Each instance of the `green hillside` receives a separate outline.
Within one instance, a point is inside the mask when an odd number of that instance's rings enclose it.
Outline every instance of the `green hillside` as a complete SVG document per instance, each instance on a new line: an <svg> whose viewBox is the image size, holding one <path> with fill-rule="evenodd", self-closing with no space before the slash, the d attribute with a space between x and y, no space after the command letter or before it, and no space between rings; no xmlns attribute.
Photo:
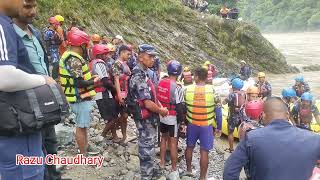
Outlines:
<svg viewBox="0 0 320 180"><path fill-rule="evenodd" d="M241 0L237 3L241 11L241 17L245 20L252 22L259 26L263 31L274 32L274 31L279 32L305 31L320 31L320 0Z"/></svg>
<svg viewBox="0 0 320 180"><path fill-rule="evenodd" d="M222 20L216 16L200 14L186 7L178 0L49 0L38 0L39 10L39 19L36 24L40 27L44 27L47 23L48 17L57 14L61 14L67 19L67 23L74 21L80 25L85 26L89 33L107 33L111 35L122 34L126 41L135 44L146 42L155 45L161 55L162 61L166 61L175 58L192 67L209 60L216 64L222 73L225 74L238 71L240 60L245 60L257 70L264 70L275 73L279 73L296 71L296 69L288 66L283 55L268 42L261 34L257 28L247 23L231 20Z"/></svg>

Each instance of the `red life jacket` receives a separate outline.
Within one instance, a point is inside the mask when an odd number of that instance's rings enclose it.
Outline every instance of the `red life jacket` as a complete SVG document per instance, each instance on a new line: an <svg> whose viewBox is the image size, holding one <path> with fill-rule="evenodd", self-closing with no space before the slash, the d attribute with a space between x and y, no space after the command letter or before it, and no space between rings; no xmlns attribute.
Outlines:
<svg viewBox="0 0 320 180"><path fill-rule="evenodd" d="M117 63L121 63L122 74L120 75L119 80L121 93L122 97L125 97L126 99L128 92L128 81L131 74L131 72L129 66L128 67L127 63L121 61L117 61Z"/></svg>
<svg viewBox="0 0 320 180"><path fill-rule="evenodd" d="M210 70L208 70L208 73L206 81L207 84L212 84L213 78L213 72Z"/></svg>
<svg viewBox="0 0 320 180"><path fill-rule="evenodd" d="M89 63L89 68L91 72L93 75L97 75L97 73L95 71L95 65L98 63L103 63L105 66L106 64L103 60L99 59L95 59L93 60ZM98 81L98 82L94 84L95 90L97 93L100 92L105 92L106 90L101 81Z"/></svg>
<svg viewBox="0 0 320 180"><path fill-rule="evenodd" d="M184 84L192 84L193 82L192 74L189 70L188 72L183 72Z"/></svg>
<svg viewBox="0 0 320 180"><path fill-rule="evenodd" d="M246 93L243 91L236 91L235 93L235 97L236 97L234 101L234 105L235 109L236 112L240 112L240 110L244 107L246 100Z"/></svg>
<svg viewBox="0 0 320 180"><path fill-rule="evenodd" d="M167 108L169 111L169 115L173 115L174 116L176 115L175 96L175 92L177 85L176 81L171 80L169 78L161 80L158 86L157 97L162 106Z"/></svg>
<svg viewBox="0 0 320 180"><path fill-rule="evenodd" d="M141 111L141 116L142 120L145 120L151 117L152 113L153 112L151 112L147 109L146 109L144 105L144 101L138 100L138 103L140 107ZM154 102L157 104L159 104L159 102L157 98L156 91L155 87L152 81L150 80L152 79L148 79L147 82L148 87L150 88L152 100Z"/></svg>

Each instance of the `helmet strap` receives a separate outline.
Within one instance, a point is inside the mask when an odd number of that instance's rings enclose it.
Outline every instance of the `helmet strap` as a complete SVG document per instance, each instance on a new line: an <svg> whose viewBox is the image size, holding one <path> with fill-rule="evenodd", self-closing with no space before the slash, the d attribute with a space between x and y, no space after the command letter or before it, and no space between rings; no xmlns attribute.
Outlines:
<svg viewBox="0 0 320 180"><path fill-rule="evenodd" d="M85 45L81 45L81 48L83 52L83 56L82 56L85 60L89 60L88 56L89 58L88 53L86 46Z"/></svg>

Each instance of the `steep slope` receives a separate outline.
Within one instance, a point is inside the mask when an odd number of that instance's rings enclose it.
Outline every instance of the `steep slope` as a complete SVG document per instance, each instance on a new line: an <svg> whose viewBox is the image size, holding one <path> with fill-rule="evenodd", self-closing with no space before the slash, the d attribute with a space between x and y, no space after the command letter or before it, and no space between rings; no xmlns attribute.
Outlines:
<svg viewBox="0 0 320 180"><path fill-rule="evenodd" d="M199 65L205 61L209 60L216 64L223 74L227 74L238 69L240 60L245 60L249 63L257 70L264 70L275 73L280 73L296 71L296 69L288 66L283 55L268 42L260 33L258 29L247 23L230 20L222 20L214 16L199 14L182 5L178 0L159 0L155 1L143 0L72 0L65 1L61 0L39 0L39 18L38 25L44 26L48 17L54 14L62 14L70 21L75 21L85 26L90 33L103 33L107 32L113 35L118 34L122 34L128 42L135 44L146 42L155 45L160 53L163 61L175 58L191 66Z"/></svg>
<svg viewBox="0 0 320 180"><path fill-rule="evenodd" d="M279 32L284 31L286 32L291 31L304 31L308 30L310 31L319 30L320 26L320 0L258 0L242 0L237 4L241 10L241 15L244 19L252 22L259 26L263 31L268 31L270 32L275 31Z"/></svg>

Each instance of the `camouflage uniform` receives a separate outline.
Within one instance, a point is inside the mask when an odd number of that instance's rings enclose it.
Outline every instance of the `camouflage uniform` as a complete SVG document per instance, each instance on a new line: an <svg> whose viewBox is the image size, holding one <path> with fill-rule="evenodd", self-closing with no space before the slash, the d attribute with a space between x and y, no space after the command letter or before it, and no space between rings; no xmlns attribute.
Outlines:
<svg viewBox="0 0 320 180"><path fill-rule="evenodd" d="M136 117L134 117L135 122L139 133L138 138L139 153L140 165L141 175L141 179L151 179L156 172L155 167L155 153L156 137L157 133L156 130L157 118L158 114L153 114L150 118L142 120ZM130 99L135 99L128 101L147 100L147 99L151 100L153 99L151 91L147 83L148 78L147 71L141 64L138 64L133 70L131 78L129 82L130 95Z"/></svg>

